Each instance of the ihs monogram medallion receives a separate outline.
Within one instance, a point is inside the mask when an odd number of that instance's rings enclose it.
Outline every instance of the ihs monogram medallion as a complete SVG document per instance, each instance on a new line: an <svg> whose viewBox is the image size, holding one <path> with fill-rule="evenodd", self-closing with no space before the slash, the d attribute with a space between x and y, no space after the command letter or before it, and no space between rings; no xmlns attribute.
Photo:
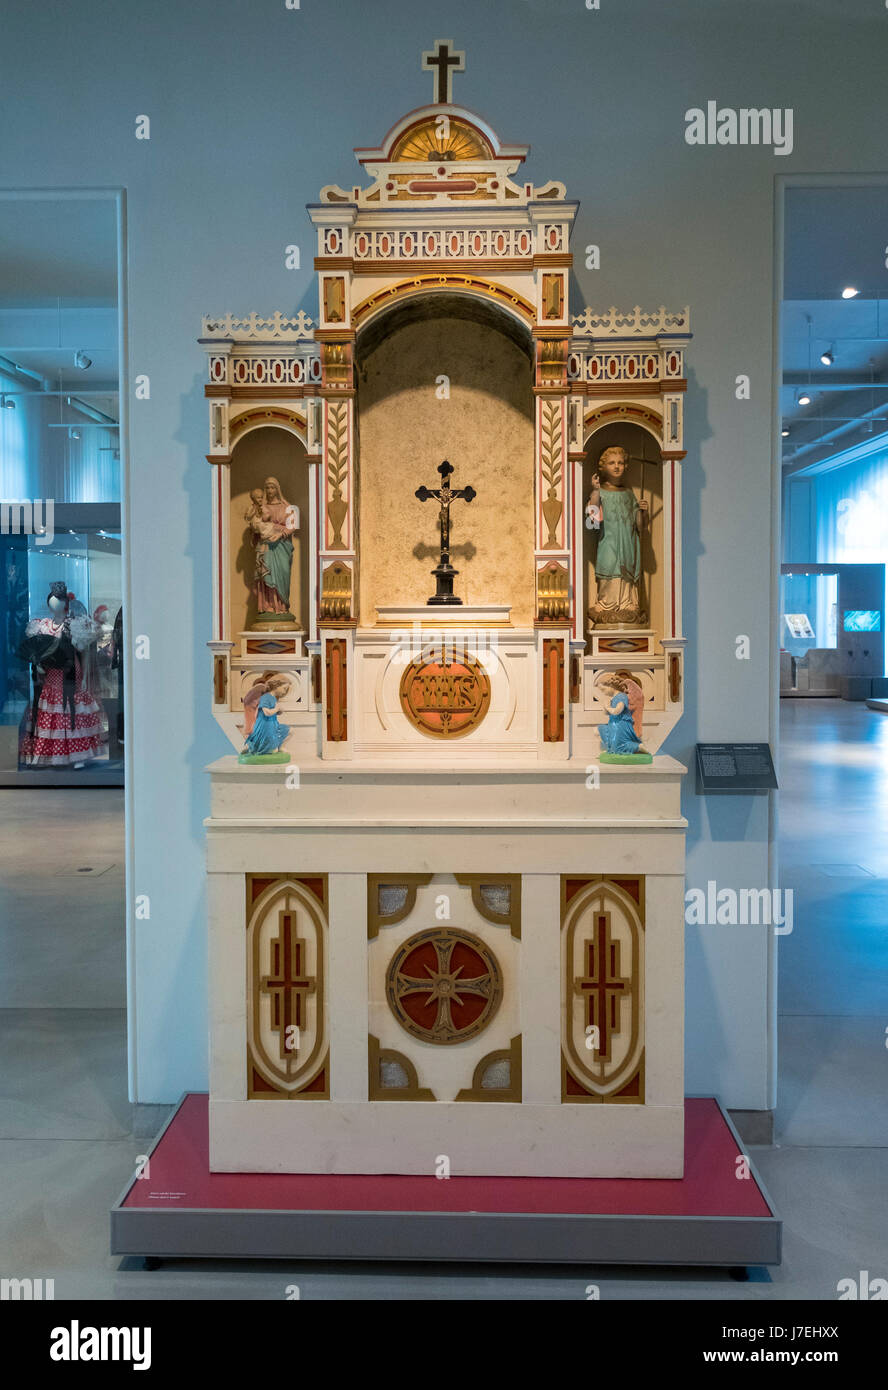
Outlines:
<svg viewBox="0 0 888 1390"><path fill-rule="evenodd" d="M479 661L465 651L437 650L412 660L404 670L400 684L400 701L405 714L412 724L424 734L437 738L458 737L468 733L480 724L488 711L491 695L490 678Z"/></svg>
<svg viewBox="0 0 888 1390"><path fill-rule="evenodd" d="M392 1012L404 1030L422 1041L440 1045L460 1043L481 1033L492 1020L502 999L502 976L495 956L480 939L458 929L440 927L426 930L408 939L393 956L386 974L386 996Z"/></svg>

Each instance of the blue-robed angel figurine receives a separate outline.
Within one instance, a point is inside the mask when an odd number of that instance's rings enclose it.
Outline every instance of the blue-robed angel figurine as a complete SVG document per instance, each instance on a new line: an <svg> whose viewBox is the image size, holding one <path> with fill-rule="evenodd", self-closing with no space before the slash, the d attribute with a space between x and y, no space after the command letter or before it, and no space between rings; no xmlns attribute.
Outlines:
<svg viewBox="0 0 888 1390"><path fill-rule="evenodd" d="M240 757L268 756L277 753L290 731L290 727L280 722L278 712L277 694L281 687L286 688L290 684L279 679L266 682L258 682L245 699L245 708L247 728L244 753ZM251 699L257 692L259 696L258 700Z"/></svg>
<svg viewBox="0 0 888 1390"><path fill-rule="evenodd" d="M641 747L641 739L636 727L636 712L634 706L642 697L640 687L630 693L627 681L615 678L605 683L614 691L608 710L608 723L599 728L603 753L614 755L638 755L646 761L650 758Z"/></svg>

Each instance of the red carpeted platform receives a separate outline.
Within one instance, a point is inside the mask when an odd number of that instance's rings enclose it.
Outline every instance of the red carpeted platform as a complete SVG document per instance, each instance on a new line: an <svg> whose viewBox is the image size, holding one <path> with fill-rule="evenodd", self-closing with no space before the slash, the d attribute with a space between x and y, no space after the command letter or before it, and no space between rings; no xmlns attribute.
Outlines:
<svg viewBox="0 0 888 1390"><path fill-rule="evenodd" d="M540 1262L719 1264L738 1265L779 1263L781 1226L756 1175L738 1177L739 1140L717 1100L693 1097L686 1102L686 1170L682 1180L452 1177L441 1181L432 1176L210 1173L208 1165L207 1095L186 1095L152 1148L147 1175L132 1181L112 1212L112 1253L149 1256L264 1257L299 1259L529 1260Z"/></svg>

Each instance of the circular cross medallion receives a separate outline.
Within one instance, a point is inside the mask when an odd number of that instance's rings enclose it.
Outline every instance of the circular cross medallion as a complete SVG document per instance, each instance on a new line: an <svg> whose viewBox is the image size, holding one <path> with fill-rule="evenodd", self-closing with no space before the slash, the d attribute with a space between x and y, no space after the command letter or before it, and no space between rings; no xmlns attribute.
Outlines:
<svg viewBox="0 0 888 1390"><path fill-rule="evenodd" d="M491 693L490 678L479 661L465 651L445 652L440 650L416 658L406 666L400 681L400 697L403 710L413 726L428 736L443 738L458 737L468 733L480 724L489 709Z"/></svg>
<svg viewBox="0 0 888 1390"><path fill-rule="evenodd" d="M492 952L479 938L458 929L440 927L429 929L411 937L397 950L388 967L386 978L386 996L392 1013L407 1032L423 1041L439 1045L458 1043L477 1036L487 1027L498 1009L502 996L502 978L499 966Z"/></svg>

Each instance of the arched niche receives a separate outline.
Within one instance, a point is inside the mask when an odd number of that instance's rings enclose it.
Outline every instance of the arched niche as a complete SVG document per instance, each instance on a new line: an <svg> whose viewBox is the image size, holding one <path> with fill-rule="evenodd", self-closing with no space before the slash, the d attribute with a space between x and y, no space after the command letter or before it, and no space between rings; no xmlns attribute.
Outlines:
<svg viewBox="0 0 888 1390"><path fill-rule="evenodd" d="M241 434L233 448L230 469L230 529L229 533L230 597L230 630L233 635L250 629L256 618L256 605L251 589L255 563L255 551L250 527L246 517L251 505L250 492L263 486L268 477L277 477L286 501L299 507L300 529L293 539L293 560L291 572L290 610L305 632L309 632L311 591L311 522L310 471L303 442L292 430L275 425L248 428Z"/></svg>
<svg viewBox="0 0 888 1390"><path fill-rule="evenodd" d="M641 537L642 583L648 618L645 629L652 628L656 638L664 632L664 611L663 560L664 526L663 467L660 445L653 431L633 422L612 421L598 426L587 436L582 471L581 508L585 508L599 459L605 449L616 446L626 449L630 460L624 479L625 484L631 487L637 498L645 497L649 504L649 523ZM583 610L584 622L588 628L588 612L597 591L592 557L594 533L586 527L584 514L582 520L582 571L584 579Z"/></svg>
<svg viewBox="0 0 888 1390"><path fill-rule="evenodd" d="M415 488L440 484L436 468L447 457L454 467L453 486L473 485L478 495L471 504L454 503L452 561L459 572L454 591L468 604L511 604L513 625L531 627L534 616L534 410L531 339L529 331L511 315L468 295L441 293L404 300L366 323L357 340L359 608L361 626L376 623L376 605L423 605L435 587L430 572L439 559L437 505L416 500Z"/></svg>

